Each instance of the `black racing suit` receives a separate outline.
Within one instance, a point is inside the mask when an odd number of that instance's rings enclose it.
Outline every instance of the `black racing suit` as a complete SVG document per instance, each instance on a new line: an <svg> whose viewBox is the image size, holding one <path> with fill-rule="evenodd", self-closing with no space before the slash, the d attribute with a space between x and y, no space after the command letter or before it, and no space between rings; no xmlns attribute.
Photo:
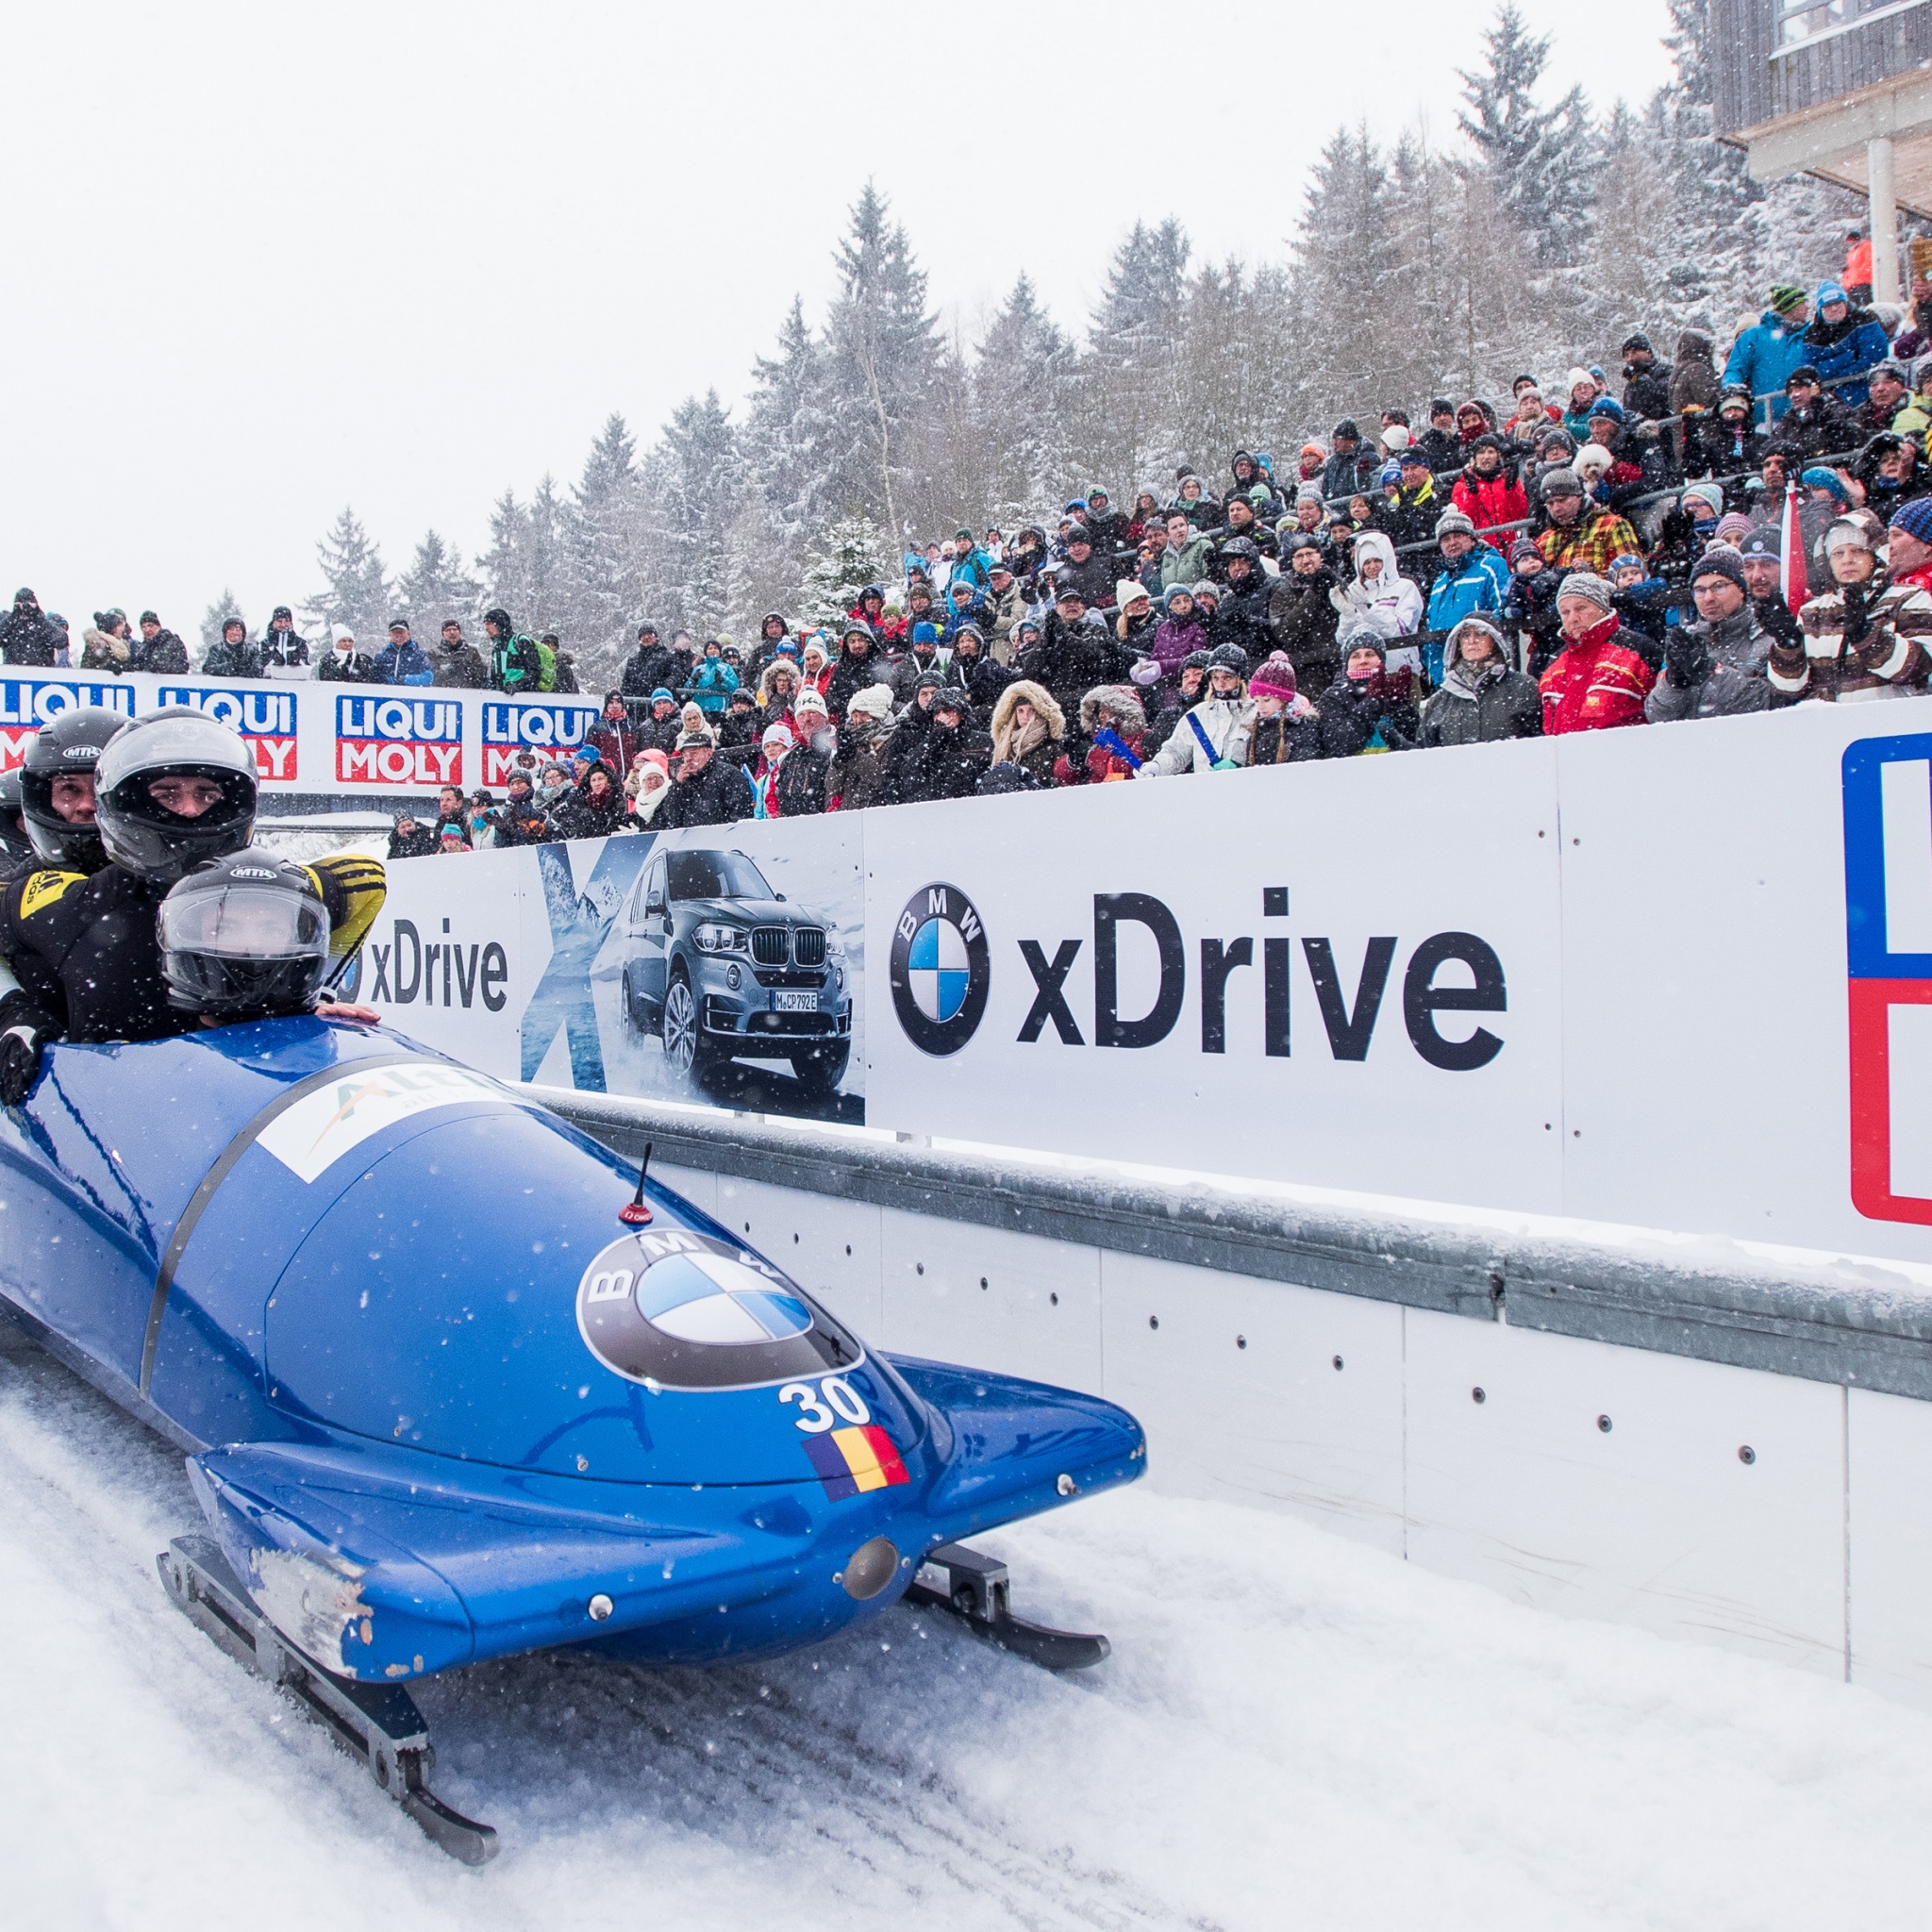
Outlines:
<svg viewBox="0 0 1932 1932"><path fill-rule="evenodd" d="M18 984L0 996L0 1034L25 1024L42 1039L58 1035L77 1043L156 1040L196 1030L200 1017L171 1005L162 974L156 913L168 890L111 864L92 875L55 868L21 869L0 888L0 951ZM328 908L332 956L352 954L375 920L387 891L381 862L355 854L338 854L306 867Z"/></svg>

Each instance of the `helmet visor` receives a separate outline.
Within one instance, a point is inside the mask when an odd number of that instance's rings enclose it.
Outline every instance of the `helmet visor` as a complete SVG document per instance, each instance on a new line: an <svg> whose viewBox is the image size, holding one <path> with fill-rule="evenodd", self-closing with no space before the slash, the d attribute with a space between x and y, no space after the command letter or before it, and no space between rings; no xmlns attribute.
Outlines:
<svg viewBox="0 0 1932 1932"><path fill-rule="evenodd" d="M237 960L286 960L304 957L326 961L328 939L326 911L319 902L289 891L238 882L208 891L163 901L159 913L159 936L163 953L187 953Z"/></svg>

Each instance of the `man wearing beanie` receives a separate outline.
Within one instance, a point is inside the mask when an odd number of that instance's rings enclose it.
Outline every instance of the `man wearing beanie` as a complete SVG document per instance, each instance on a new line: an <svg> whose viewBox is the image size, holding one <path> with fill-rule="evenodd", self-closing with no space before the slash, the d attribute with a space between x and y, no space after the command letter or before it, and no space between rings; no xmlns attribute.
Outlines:
<svg viewBox="0 0 1932 1932"><path fill-rule="evenodd" d="M1924 689L1932 646L1932 595L1920 586L1892 582L1874 550L1875 520L1860 510L1831 525L1823 539L1832 580L1798 612L1802 645L1773 641L1768 672L1773 691L1787 701L1847 702L1909 695Z"/></svg>
<svg viewBox="0 0 1932 1932"><path fill-rule="evenodd" d="M1550 525L1535 540L1547 566L1561 573L1582 572L1599 577L1606 576L1615 557L1642 548L1635 532L1622 514L1599 506L1585 494L1582 481L1574 469L1557 468L1544 472L1539 487Z"/></svg>
<svg viewBox="0 0 1932 1932"><path fill-rule="evenodd" d="M1693 564L1690 581L1697 617L1665 631L1664 670L1645 700L1645 718L1652 724L1740 714L1770 708L1774 698L1766 671L1772 641L1752 607L1743 559L1726 545L1714 545Z"/></svg>
<svg viewBox="0 0 1932 1932"><path fill-rule="evenodd" d="M1804 290L1790 284L1772 288L1769 305L1757 326L1740 331L1724 368L1724 385L1740 385L1753 396L1771 394L1774 419L1783 414L1785 384L1791 371L1807 358L1802 339L1811 318Z"/></svg>
<svg viewBox="0 0 1932 1932"><path fill-rule="evenodd" d="M1643 703L1657 675L1624 639L1613 608L1614 589L1603 576L1580 569L1566 575L1558 588L1557 604L1563 648L1540 679L1545 736L1645 723Z"/></svg>
<svg viewBox="0 0 1932 1932"><path fill-rule="evenodd" d="M1891 582L1932 591L1932 497L1919 497L1900 506L1891 517L1887 541L1887 567Z"/></svg>
<svg viewBox="0 0 1932 1932"><path fill-rule="evenodd" d="M1474 522L1462 509L1453 508L1439 516L1434 530L1442 561L1429 591L1424 628L1431 635L1423 645L1424 670L1431 686L1442 683L1444 643L1447 636L1464 618L1475 612L1499 613L1509 588L1509 569L1500 552L1487 542L1477 544Z"/></svg>

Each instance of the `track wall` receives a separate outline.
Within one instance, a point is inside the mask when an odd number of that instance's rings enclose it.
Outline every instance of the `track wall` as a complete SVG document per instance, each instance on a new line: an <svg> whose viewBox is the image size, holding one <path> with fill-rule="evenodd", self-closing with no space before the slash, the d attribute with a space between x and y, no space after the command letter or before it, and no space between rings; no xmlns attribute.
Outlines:
<svg viewBox="0 0 1932 1932"><path fill-rule="evenodd" d="M626 1153L656 1142L655 1172L781 1262L884 1348L957 1359L1100 1392L1133 1408L1149 1429L1151 1480L1178 1491L1282 1509L1531 1605L1720 1644L1932 1705L1932 1291L1920 1270L1888 1270L1791 1254L1772 1264L1739 1247L1602 1229L1598 1239L1530 1217L1456 1216L1104 1166L905 1145L874 1134L744 1120L643 1103L546 1094L554 1106Z"/></svg>

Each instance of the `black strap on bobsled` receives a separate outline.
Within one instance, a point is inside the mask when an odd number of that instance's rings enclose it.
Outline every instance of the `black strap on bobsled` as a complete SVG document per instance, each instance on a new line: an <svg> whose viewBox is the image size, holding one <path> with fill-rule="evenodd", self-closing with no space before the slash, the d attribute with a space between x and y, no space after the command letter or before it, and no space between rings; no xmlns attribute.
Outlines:
<svg viewBox="0 0 1932 1932"><path fill-rule="evenodd" d="M200 1219L242 1157L276 1118L317 1089L364 1071L424 1058L420 1051L385 1054L341 1063L294 1083L239 1130L208 1171L183 1211L160 1264L151 1300L141 1363L139 1388L143 1398L149 1395L164 1311L175 1273Z"/></svg>

